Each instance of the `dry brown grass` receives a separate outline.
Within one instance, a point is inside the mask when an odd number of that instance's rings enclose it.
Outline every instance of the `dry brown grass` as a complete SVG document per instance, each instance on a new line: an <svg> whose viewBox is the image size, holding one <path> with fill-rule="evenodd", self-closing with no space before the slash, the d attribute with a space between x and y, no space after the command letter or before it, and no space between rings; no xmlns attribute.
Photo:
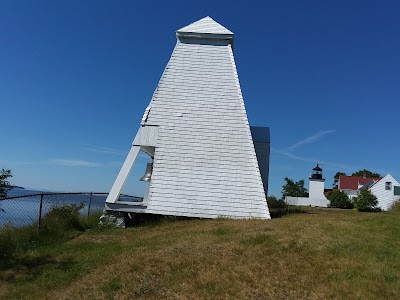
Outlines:
<svg viewBox="0 0 400 300"><path fill-rule="evenodd" d="M86 264L88 268L80 268L78 274L74 273L63 282L45 285L42 273L30 283L25 280L16 282L1 280L0 295L7 299L19 298L34 299L327 299L400 299L400 236L399 232L400 214L382 213L378 214L330 209L313 209L308 213L268 221L256 220L188 220L121 230L97 231L87 232L60 248L60 252L50 252L56 261L71 261L77 264ZM54 276L61 276L55 271L48 273ZM81 249L86 244L86 250Z"/></svg>

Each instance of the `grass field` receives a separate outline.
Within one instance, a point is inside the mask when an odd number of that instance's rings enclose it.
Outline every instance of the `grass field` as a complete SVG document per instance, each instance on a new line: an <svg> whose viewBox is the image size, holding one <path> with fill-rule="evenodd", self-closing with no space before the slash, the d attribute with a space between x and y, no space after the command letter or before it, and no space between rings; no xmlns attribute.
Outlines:
<svg viewBox="0 0 400 300"><path fill-rule="evenodd" d="M91 229L68 241L36 247L0 270L0 299L400 299L400 210L384 213L361 213L350 210L308 208L308 213L290 215L279 219L267 220L182 220L165 222L161 221L128 229Z"/></svg>

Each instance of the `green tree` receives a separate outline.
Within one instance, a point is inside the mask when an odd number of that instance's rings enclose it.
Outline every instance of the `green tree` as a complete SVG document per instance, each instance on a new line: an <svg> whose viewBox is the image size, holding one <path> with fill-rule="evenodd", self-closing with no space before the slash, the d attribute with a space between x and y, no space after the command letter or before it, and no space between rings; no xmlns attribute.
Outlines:
<svg viewBox="0 0 400 300"><path fill-rule="evenodd" d="M346 176L346 173L342 172L337 172L334 176L333 188L337 188L340 175Z"/></svg>
<svg viewBox="0 0 400 300"><path fill-rule="evenodd" d="M382 176L380 174L376 173L374 173L366 169L362 169L364 170L360 170L356 172L352 173L352 176L362 176L376 178L381 178Z"/></svg>
<svg viewBox="0 0 400 300"><path fill-rule="evenodd" d="M297 182L287 177L284 178L284 179L286 183L282 186L282 194L283 200L286 196L299 197L308 197L308 192L306 188L304 186L304 180L302 179Z"/></svg>
<svg viewBox="0 0 400 300"><path fill-rule="evenodd" d="M366 189L361 189L358 193L357 197L354 197L353 200L354 206L358 209L356 210L364 212L367 211L380 211L380 208L377 207L378 203L378 201L375 195L373 195L370 191Z"/></svg>
<svg viewBox="0 0 400 300"><path fill-rule="evenodd" d="M3 168L0 172L0 199L6 198L8 190L12 187L8 181L8 178L12 177L11 170L8 170Z"/></svg>
<svg viewBox="0 0 400 300"><path fill-rule="evenodd" d="M354 205L350 200L346 193L345 193L341 191L334 191L330 193L329 194L327 197L330 202L330 207L347 209L351 209L355 206Z"/></svg>

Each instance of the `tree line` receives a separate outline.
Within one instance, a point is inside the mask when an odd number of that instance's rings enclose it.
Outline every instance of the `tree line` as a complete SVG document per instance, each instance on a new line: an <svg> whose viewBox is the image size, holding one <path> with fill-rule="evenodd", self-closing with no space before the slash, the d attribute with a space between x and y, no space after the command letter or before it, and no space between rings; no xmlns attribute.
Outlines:
<svg viewBox="0 0 400 300"><path fill-rule="evenodd" d="M7 194L8 190L12 188L12 187L9 182L8 179L12 177L11 170L2 168L2 169L0 172L0 199L3 199L7 197Z"/></svg>
<svg viewBox="0 0 400 300"><path fill-rule="evenodd" d="M360 211L381 211L377 206L378 202L377 199L369 190L365 189L360 190L357 196L350 200L347 194L341 191L337 190L339 177L340 175L347 176L345 172L338 172L334 175L333 190L328 194L327 198L330 202L330 207L350 209L356 208ZM267 199L268 204L274 207L277 206L281 206L286 196L297 197L308 197L309 195L308 191L305 187L305 183L304 179L297 181L295 181L287 177L284 178L285 183L282 187L282 199L279 199L274 196L268 196ZM360 176L372 178L379 178L383 177L379 173L375 173L366 169L363 169L351 174L351 176Z"/></svg>

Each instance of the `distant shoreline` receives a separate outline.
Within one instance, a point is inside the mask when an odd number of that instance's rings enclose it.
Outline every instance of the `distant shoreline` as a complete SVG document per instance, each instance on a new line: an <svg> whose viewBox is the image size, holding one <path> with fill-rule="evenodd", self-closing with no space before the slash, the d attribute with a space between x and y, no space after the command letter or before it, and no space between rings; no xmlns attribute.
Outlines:
<svg viewBox="0 0 400 300"><path fill-rule="evenodd" d="M26 189L24 187L18 186L12 186L7 189Z"/></svg>

